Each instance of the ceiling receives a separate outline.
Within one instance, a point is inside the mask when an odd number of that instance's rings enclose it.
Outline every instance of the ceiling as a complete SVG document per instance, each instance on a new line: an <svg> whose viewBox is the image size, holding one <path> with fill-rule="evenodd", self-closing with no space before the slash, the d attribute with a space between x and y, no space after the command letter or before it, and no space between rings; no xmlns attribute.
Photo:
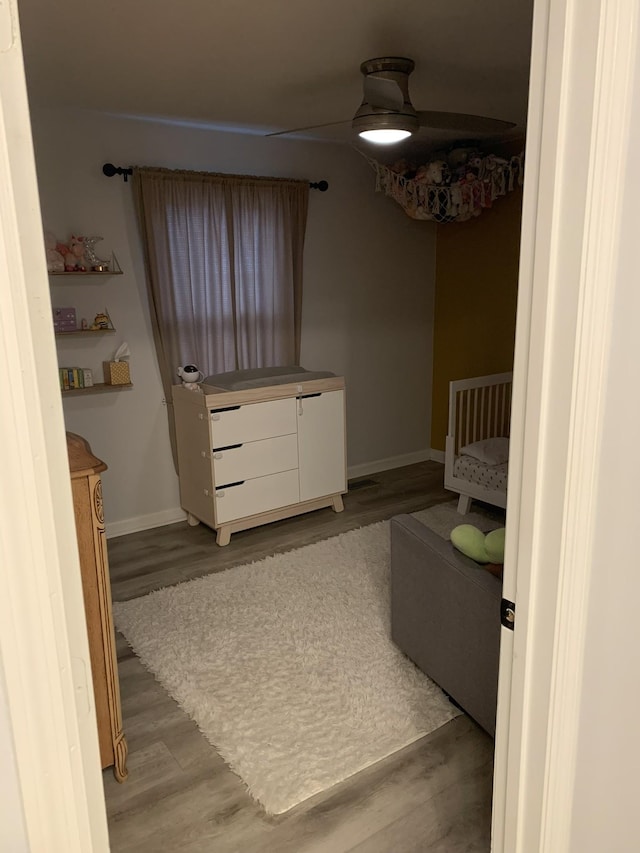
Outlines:
<svg viewBox="0 0 640 853"><path fill-rule="evenodd" d="M178 3L155 0L108 0L99 4L80 0L18 0L28 85L32 104L60 104L120 114L178 119L216 128L260 134L328 122L345 123L301 134L306 138L351 142L350 121L362 99L361 61L377 56L396 55L411 57L417 65L410 78L410 96L416 109L464 112L513 121L521 133L526 120L532 0L265 0L182 0ZM449 137L421 128L418 139L426 148L448 143Z"/></svg>

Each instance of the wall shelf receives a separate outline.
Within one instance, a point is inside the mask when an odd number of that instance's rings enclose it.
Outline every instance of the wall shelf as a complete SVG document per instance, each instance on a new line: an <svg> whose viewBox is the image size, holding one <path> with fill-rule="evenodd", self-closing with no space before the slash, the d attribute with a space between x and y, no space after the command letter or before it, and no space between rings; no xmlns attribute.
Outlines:
<svg viewBox="0 0 640 853"><path fill-rule="evenodd" d="M56 331L55 333L56 337L75 335L80 335L85 336L92 335L111 334L115 332L116 328L111 328L107 329L97 329L93 330L89 329L79 329L64 331Z"/></svg>
<svg viewBox="0 0 640 853"><path fill-rule="evenodd" d="M93 385L85 388L77 388L65 390L62 390L62 397L67 396L106 392L118 391L134 387L132 383L115 385L103 383L97 383Z"/></svg>
<svg viewBox="0 0 640 853"><path fill-rule="evenodd" d="M107 262L111 268L107 270L99 270L91 269L83 271L70 271L66 270L60 271L48 271L49 277L65 277L70 278L88 276L97 276L108 277L118 275L122 275L123 271L114 253L112 254L111 261Z"/></svg>
<svg viewBox="0 0 640 853"><path fill-rule="evenodd" d="M93 277L91 281L96 281L99 277L108 278L124 274L118 262L116 256L112 254L108 270L89 269L84 271L48 271L49 278L57 283L67 285L72 284L74 279L83 280L74 282L82 287L88 284L85 277ZM60 341L71 336L81 337L87 339L93 336L114 335L116 331L111 322L106 306L103 313L99 311L93 324L97 323L99 316L109 327L89 328L54 329L59 351L64 352L65 348ZM133 386L131 382L115 385L102 382L85 387L61 387L61 393L62 397L78 396L124 390ZM62 326L66 320L74 327L79 321L75 308L54 308L54 328L57 318ZM77 385L82 382L81 371L88 368L63 368L60 368L61 386L65 385L62 379L64 370L78 371ZM89 321L85 320L85 325L89 325Z"/></svg>
<svg viewBox="0 0 640 853"><path fill-rule="evenodd" d="M118 275L124 275L122 270L112 271L78 271L68 272L64 271L56 272L50 272L47 274L51 277L62 277L73 278L87 276L108 277Z"/></svg>

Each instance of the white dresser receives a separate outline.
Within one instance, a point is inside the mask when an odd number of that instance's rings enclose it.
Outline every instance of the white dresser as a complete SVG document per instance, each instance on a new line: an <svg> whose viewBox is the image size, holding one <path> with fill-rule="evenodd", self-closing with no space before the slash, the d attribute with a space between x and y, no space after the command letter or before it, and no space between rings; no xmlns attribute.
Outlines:
<svg viewBox="0 0 640 853"><path fill-rule="evenodd" d="M181 504L191 525L203 522L216 530L218 545L229 544L231 533L330 505L337 513L343 509L342 495L346 490L345 388L343 377L327 376L316 378L303 372L299 376L274 378L277 384L231 390L227 388L203 384L200 391L187 390L182 386L173 386L173 400L177 442Z"/></svg>

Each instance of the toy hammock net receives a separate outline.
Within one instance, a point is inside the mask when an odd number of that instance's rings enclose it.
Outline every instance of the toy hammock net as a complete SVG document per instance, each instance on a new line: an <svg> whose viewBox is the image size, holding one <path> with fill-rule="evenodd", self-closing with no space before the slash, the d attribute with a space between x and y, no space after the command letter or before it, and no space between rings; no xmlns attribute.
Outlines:
<svg viewBox="0 0 640 853"><path fill-rule="evenodd" d="M524 153L506 159L492 154L472 156L463 164L454 169L446 161L436 160L416 169L403 162L388 167L362 154L376 173L376 191L381 191L395 200L412 219L431 220L441 223L468 220L481 214L483 210L490 208L495 200L522 185L524 169Z"/></svg>

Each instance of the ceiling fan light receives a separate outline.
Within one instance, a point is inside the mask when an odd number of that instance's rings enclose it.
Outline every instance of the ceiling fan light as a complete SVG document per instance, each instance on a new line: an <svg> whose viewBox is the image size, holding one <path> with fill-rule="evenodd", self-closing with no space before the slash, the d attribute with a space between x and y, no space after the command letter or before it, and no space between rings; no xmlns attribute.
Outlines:
<svg viewBox="0 0 640 853"><path fill-rule="evenodd" d="M420 127L418 116L410 101L405 100L401 110L385 110L378 107L373 107L364 100L360 106L351 123L351 127L361 138L377 144L390 145L408 137L413 133L417 133Z"/></svg>
<svg viewBox="0 0 640 853"><path fill-rule="evenodd" d="M354 117L351 128L362 138L378 144L392 144L408 137L419 130L419 121L417 115L410 104L407 104L402 112L395 112L378 110L374 111L368 104L363 104Z"/></svg>
<svg viewBox="0 0 640 853"><path fill-rule="evenodd" d="M375 129L363 130L359 132L359 136L367 141L377 144L387 145L396 143L411 136L411 131L405 129L383 128Z"/></svg>

